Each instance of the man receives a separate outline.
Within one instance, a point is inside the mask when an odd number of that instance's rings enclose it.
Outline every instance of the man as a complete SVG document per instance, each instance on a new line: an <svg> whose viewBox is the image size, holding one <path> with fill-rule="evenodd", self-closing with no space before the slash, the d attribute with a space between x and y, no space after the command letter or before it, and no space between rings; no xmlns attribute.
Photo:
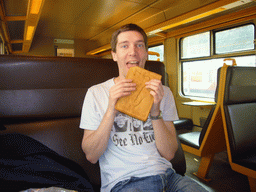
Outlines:
<svg viewBox="0 0 256 192"><path fill-rule="evenodd" d="M90 162L95 163L99 160L101 171L102 186L101 191L128 191L137 191L154 192L167 190L170 191L177 191L181 189L185 191L205 191L201 187L192 181L175 173L170 162L174 156L178 146L177 142L175 129L172 121L177 120L178 118L173 96L169 88L162 85L160 80L153 79L146 83L146 87L152 90L150 94L155 98L152 106L148 120L144 122L131 117L116 110L115 105L119 98L129 95L132 91L136 90L136 84L129 79L125 79L127 73L130 68L136 66L144 68L148 55L147 37L144 31L138 26L134 24L124 25L112 35L111 43L113 60L116 61L119 69L119 76L111 79L105 82L94 86L89 89L85 98L82 112L80 128L85 129L82 144L82 148Z"/></svg>

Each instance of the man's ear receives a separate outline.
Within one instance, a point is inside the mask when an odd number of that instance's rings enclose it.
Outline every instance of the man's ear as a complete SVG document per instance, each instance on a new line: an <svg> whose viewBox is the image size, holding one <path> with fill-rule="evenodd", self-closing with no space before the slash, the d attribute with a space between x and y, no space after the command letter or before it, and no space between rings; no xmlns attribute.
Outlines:
<svg viewBox="0 0 256 192"><path fill-rule="evenodd" d="M117 61L116 57L116 53L112 51L111 50L112 57L114 61Z"/></svg>

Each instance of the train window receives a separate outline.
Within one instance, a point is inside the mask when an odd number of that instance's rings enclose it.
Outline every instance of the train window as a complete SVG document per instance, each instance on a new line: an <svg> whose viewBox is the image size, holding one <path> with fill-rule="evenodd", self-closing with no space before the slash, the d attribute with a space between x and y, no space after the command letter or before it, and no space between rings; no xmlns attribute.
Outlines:
<svg viewBox="0 0 256 192"><path fill-rule="evenodd" d="M151 47L148 49L149 53L148 60L160 61L163 62L164 60L164 45L160 44L162 45L159 45Z"/></svg>
<svg viewBox="0 0 256 192"><path fill-rule="evenodd" d="M210 98L214 98L215 91L217 83L217 69L223 65L223 58L219 58L217 59L201 60L197 61L193 61L183 62L183 94L188 96L205 97ZM256 60L256 56L254 55L249 55L251 56L247 56L231 57L231 58L235 59L238 66L256 66L255 62Z"/></svg>
<svg viewBox="0 0 256 192"><path fill-rule="evenodd" d="M237 66L252 66L256 67L256 61L254 39L255 29L254 25L250 24L250 25L241 26L230 29L215 32L209 31L206 33L201 33L195 38L200 39L200 34L203 39L206 35L210 38L207 44L208 49L203 46L201 42L206 42L206 40L198 40L192 41L195 35L182 38L180 41L180 55L182 74L181 92L186 96L190 96L210 98L214 98L215 91L216 87L217 75L217 69L223 65L223 59L228 57L236 59ZM194 46L194 53L191 53L193 48ZM202 54L203 52L206 53L206 49L208 54ZM212 43L214 38L215 43L211 44ZM185 44L186 41L191 41ZM188 48L191 51L187 51Z"/></svg>
<svg viewBox="0 0 256 192"><path fill-rule="evenodd" d="M186 37L181 40L181 46L182 52L181 57L182 59L189 58L194 58L199 57L210 56L210 31L195 35L187 37Z"/></svg>
<svg viewBox="0 0 256 192"><path fill-rule="evenodd" d="M250 24L250 25L243 26L227 30L221 31L215 33L215 46L216 54L220 54L233 52L254 49L254 25Z"/></svg>

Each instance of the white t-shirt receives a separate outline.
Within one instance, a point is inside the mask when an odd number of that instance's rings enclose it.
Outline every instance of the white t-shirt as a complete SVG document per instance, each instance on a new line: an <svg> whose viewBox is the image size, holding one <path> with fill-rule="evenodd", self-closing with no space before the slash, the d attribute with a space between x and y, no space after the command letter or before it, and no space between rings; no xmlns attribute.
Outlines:
<svg viewBox="0 0 256 192"><path fill-rule="evenodd" d="M110 191L112 187L120 181L128 179L131 177L141 177L159 174L163 174L168 168L172 168L172 164L160 155L156 147L152 124L150 118L145 122L139 120L122 113L118 112L115 118L113 127L111 131L110 137L107 148L103 155L100 157L99 161L101 172L101 185L102 183L101 191ZM96 130L99 126L108 106L109 89L114 85L114 78L107 81L89 88L85 97L81 116L80 129ZM171 121L178 120L178 117L173 95L168 87L164 86L164 97L159 108L162 112L164 121Z"/></svg>

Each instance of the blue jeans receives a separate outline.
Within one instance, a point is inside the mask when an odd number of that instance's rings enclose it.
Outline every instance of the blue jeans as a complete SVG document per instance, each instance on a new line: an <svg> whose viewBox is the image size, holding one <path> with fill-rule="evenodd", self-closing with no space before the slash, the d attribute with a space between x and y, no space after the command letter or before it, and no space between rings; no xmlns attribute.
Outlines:
<svg viewBox="0 0 256 192"><path fill-rule="evenodd" d="M130 179L122 181L118 183L112 188L111 192L187 192L204 192L208 191L191 179L186 176L182 176L178 174L172 169L168 169L165 174L156 175L152 176L144 177L131 177Z"/></svg>

